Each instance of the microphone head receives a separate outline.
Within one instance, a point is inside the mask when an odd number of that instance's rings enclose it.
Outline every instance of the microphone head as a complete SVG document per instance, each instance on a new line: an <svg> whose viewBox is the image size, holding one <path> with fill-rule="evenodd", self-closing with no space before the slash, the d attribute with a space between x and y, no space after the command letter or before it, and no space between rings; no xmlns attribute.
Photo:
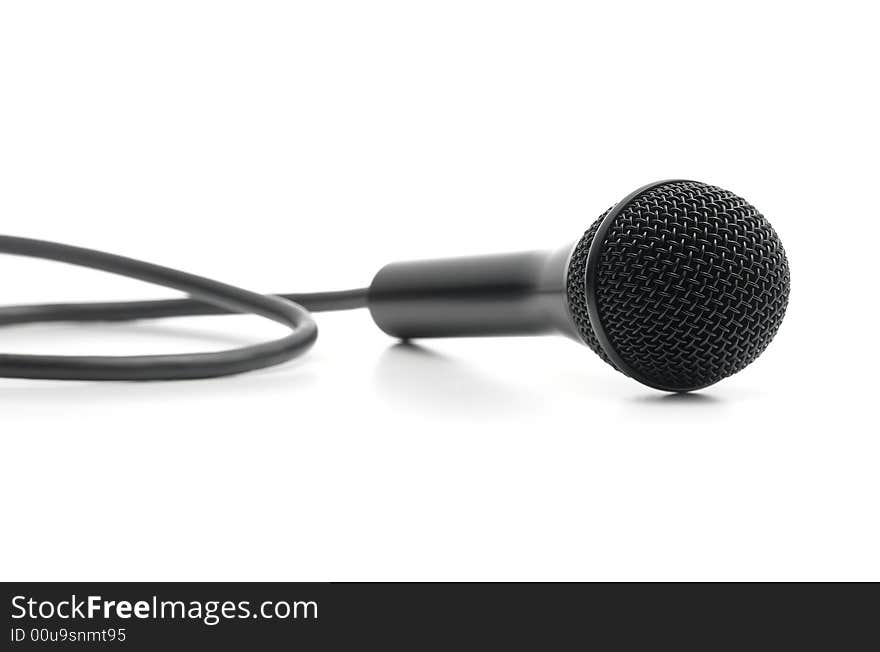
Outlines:
<svg viewBox="0 0 880 652"><path fill-rule="evenodd" d="M775 335L784 316L790 292L790 274L785 252L775 231L761 213L742 198L726 190L696 181L662 181L639 189L605 212L585 233L570 256L566 286L569 308L582 340L611 366L645 384L665 391L689 391L703 388L743 369L761 354Z"/></svg>

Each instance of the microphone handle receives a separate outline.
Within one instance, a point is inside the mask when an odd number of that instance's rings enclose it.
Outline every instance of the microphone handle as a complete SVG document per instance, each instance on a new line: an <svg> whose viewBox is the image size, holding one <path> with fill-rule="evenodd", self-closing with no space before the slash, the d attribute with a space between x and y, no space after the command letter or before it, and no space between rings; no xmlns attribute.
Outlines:
<svg viewBox="0 0 880 652"><path fill-rule="evenodd" d="M573 245L554 251L536 251L392 263L383 267L375 276L368 291L368 306L375 323L388 334L402 339L440 337L565 334L579 341L579 335L569 313L566 290L567 269Z"/></svg>

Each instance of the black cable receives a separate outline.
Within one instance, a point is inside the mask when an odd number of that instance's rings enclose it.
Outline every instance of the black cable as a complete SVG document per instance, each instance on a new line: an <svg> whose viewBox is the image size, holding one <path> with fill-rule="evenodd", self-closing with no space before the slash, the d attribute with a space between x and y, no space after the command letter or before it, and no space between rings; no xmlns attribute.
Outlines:
<svg viewBox="0 0 880 652"><path fill-rule="evenodd" d="M85 380L162 380L202 378L233 374L278 364L304 353L317 338L317 327L309 312L352 309L366 306L367 289L305 294L263 295L195 275L117 255L45 241L0 235L0 253L46 259L100 270L179 290L190 295L191 299L120 302L50 304L0 307L0 326L5 325L55 321L118 321L179 316L251 313L288 326L292 332L283 338L229 350L186 354L133 356L57 356L14 354L0 354L0 377Z"/></svg>

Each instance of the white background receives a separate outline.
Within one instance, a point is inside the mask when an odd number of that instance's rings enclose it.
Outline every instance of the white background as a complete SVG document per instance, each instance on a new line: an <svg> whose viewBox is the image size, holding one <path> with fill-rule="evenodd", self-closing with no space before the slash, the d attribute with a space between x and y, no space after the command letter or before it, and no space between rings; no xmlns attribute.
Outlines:
<svg viewBox="0 0 880 652"><path fill-rule="evenodd" d="M44 580L613 579L880 579L876 384L878 43L872 3L540 2L8 2L0 10L0 231L114 251L265 291L304 291L362 286L384 262L399 259L552 247L574 240L605 208L639 185L672 176L705 180L744 195L770 219L785 243L794 277L790 309L778 337L758 361L740 374L694 396L666 396L615 373L586 348L561 338L426 341L416 351L394 346L362 312L319 315L320 341L306 357L278 368L227 379L155 384L46 382L0 379L0 579ZM253 317L220 317L125 325L4 328L0 348L4 352L133 353L228 347L277 332ZM1 257L0 303L168 296L161 289L55 264Z"/></svg>

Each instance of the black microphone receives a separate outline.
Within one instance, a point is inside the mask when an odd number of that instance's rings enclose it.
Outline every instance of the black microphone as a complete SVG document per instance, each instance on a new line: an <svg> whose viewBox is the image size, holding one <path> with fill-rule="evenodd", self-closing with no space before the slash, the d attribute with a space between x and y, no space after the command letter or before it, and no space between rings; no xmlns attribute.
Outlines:
<svg viewBox="0 0 880 652"><path fill-rule="evenodd" d="M394 263L378 271L369 289L368 305L375 323L388 334L402 339L462 336L562 334L584 343L616 369L649 386L668 391L689 391L708 386L748 365L767 347L783 320L789 296L790 277L786 256L778 236L764 217L745 200L725 190L695 181L673 180L644 185L601 215L578 242L558 250Z"/></svg>
<svg viewBox="0 0 880 652"><path fill-rule="evenodd" d="M694 181L674 180L650 184L633 192L600 216L577 243L552 251L393 263L377 272L369 288L303 294L263 295L183 272L108 253L39 240L0 235L0 253L50 259L126 276L187 292L191 299L147 301L29 305L0 308L0 325L52 321L101 321L250 312L284 324L292 332L281 339L225 351L145 356L57 356L0 354L0 376L88 380L164 380L220 376L271 366L300 355L314 343L318 332L310 312L368 307L376 324L390 335L404 339L461 336L562 334L585 344L614 368L649 386L668 391L689 391L708 386L746 367L769 345L785 314L791 281L785 252L773 228L753 206L727 190Z"/></svg>

